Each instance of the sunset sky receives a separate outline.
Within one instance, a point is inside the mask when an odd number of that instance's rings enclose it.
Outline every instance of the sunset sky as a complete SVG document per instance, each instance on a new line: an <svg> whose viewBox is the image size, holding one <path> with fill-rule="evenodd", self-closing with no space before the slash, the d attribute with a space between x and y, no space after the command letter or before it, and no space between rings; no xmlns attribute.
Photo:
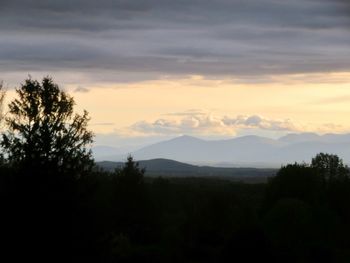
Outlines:
<svg viewBox="0 0 350 263"><path fill-rule="evenodd" d="M75 98L78 112L87 109L91 117L90 128L96 133L96 144L119 146L135 146L185 134L209 139L228 138L235 136L250 134L272 137L278 137L291 132L341 133L350 132L350 5L348 0L239 0L79 0L75 1L23 0L0 0L0 78L8 89L8 101L14 96L14 90L29 74L36 79L49 75Z"/></svg>

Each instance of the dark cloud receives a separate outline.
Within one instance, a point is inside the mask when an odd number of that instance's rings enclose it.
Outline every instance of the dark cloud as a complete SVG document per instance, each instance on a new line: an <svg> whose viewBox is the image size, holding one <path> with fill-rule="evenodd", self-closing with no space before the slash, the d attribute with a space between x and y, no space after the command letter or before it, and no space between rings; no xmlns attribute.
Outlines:
<svg viewBox="0 0 350 263"><path fill-rule="evenodd" d="M115 72L136 72L154 77L162 75L179 75L188 74L244 76L278 74L341 71L350 70L350 33L349 2L345 0L299 0L291 1L269 0L171 0L103 0L99 1L85 0L68 1L28 0L0 0L0 72L11 71L25 71L23 72L61 70L90 72L91 78L98 77L102 71Z"/></svg>

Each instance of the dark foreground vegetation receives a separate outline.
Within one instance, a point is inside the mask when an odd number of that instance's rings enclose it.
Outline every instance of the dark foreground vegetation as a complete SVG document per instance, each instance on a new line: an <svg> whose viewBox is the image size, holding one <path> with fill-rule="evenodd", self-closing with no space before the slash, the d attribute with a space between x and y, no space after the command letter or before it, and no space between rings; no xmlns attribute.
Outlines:
<svg viewBox="0 0 350 263"><path fill-rule="evenodd" d="M145 178L145 172L130 156L123 167L112 172L105 172L94 169L91 154L87 147L93 136L87 130L87 112L82 116L72 114L73 101L47 78L41 83L29 80L18 90L19 99L10 104L10 109L6 122L9 131L3 135L2 144L4 151L0 169L1 245L2 262L220 262L350 262L350 178L348 169L336 155L318 154L310 164L292 164L281 168L276 175L263 184L247 184L212 178Z"/></svg>
<svg viewBox="0 0 350 263"><path fill-rule="evenodd" d="M60 174L54 175L49 171L33 174L29 173L19 173L16 169L3 166L1 172L2 242L4 251L13 251L12 257L31 257L50 261L60 259L66 262L236 262L252 262L256 260L269 260L269 262L349 262L350 256L350 184L348 172L339 167L319 166L294 164L281 168L276 177L270 179L267 184L246 184L217 179L203 178L144 178L144 173L130 157L124 168L113 173L99 172L92 172L74 180L69 180L69 174ZM318 155L330 161L336 157L329 155Z"/></svg>

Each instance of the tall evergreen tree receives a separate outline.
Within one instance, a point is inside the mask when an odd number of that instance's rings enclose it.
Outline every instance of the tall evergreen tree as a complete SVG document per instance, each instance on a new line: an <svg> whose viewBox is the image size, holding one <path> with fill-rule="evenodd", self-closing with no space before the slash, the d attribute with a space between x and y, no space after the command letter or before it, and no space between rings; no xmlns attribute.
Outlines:
<svg viewBox="0 0 350 263"><path fill-rule="evenodd" d="M88 114L85 110L83 115L75 114L73 108L75 103L73 99L48 77L44 77L41 83L30 78L26 80L24 84L16 90L18 98L14 99L9 105L9 112L5 122L8 127L8 131L3 134L3 139L1 143L6 153L10 163L26 169L43 170L49 170L53 172L74 174L78 176L85 171L91 169L93 163L91 151L89 147L93 140L93 133L86 128L89 120Z"/></svg>

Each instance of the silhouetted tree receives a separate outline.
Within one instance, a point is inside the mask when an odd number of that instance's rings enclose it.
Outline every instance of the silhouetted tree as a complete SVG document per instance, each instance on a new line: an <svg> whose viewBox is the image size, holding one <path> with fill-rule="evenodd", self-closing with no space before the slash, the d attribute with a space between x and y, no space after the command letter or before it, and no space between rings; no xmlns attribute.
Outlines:
<svg viewBox="0 0 350 263"><path fill-rule="evenodd" d="M265 208L267 212L263 220L265 231L271 240L277 253L278 261L288 262L287 258L291 262L333 262L337 248L349 248L350 242L346 237L350 231L348 224L350 217L349 203L350 199L350 183L348 167L344 165L342 160L336 155L321 153L312 158L312 164L295 164L282 167L276 175L268 181L265 199Z"/></svg>
<svg viewBox="0 0 350 263"><path fill-rule="evenodd" d="M343 164L343 160L341 159L336 155L323 153L319 153L313 158L311 163L311 167L317 170L318 174L322 176L325 181L339 180L343 180L346 176L347 177L349 172L348 167Z"/></svg>
<svg viewBox="0 0 350 263"><path fill-rule="evenodd" d="M5 151L5 155L10 166L16 170L14 178L8 186L10 192L6 197L11 203L7 214L11 215L10 236L21 237L21 241L15 239L14 243L21 242L26 246L15 247L29 258L44 258L45 252L51 255L50 262L54 258L60 258L60 262L67 261L68 256L71 252L72 232L72 222L78 202L77 184L82 175L90 171L93 165L93 161L89 147L92 142L93 134L87 128L88 114L85 110L83 115L75 114L73 110L74 102L73 98L59 88L50 77L45 77L41 83L30 78L16 90L17 96L9 105L9 111L5 120L7 131L3 135L1 144Z"/></svg>
<svg viewBox="0 0 350 263"><path fill-rule="evenodd" d="M311 166L315 169L325 182L327 194L327 201L331 208L334 210L347 222L350 218L350 210L349 206L350 198L350 183L349 168L343 164L343 160L336 155L322 153L318 153L312 160Z"/></svg>
<svg viewBox="0 0 350 263"><path fill-rule="evenodd" d="M3 123L4 114L3 113L3 106L6 93L4 89L3 84L4 83L0 82L0 127L2 127ZM1 151L0 156L0 164L3 165L4 163L3 154Z"/></svg>
<svg viewBox="0 0 350 263"><path fill-rule="evenodd" d="M148 203L144 181L145 168L139 168L139 164L135 162L132 156L128 156L127 160L121 168L117 169L112 176L113 180L113 216L115 219L114 224L115 222L114 230L112 236L116 237L123 233L127 239L128 238L134 242L143 242L148 235L144 232L147 232L148 211Z"/></svg>
<svg viewBox="0 0 350 263"><path fill-rule="evenodd" d="M6 123L8 127L8 132L3 135L3 140L1 143L7 153L10 163L22 166L27 170L31 168L35 170L39 169L43 170L48 169L60 173L71 173L78 175L92 167L93 163L91 155L91 151L87 147L92 143L93 133L87 130L87 124L89 120L87 111L84 111L83 115L74 114L73 110L74 102L73 98L63 91L55 84L51 78L45 77L41 83L30 78L26 80L22 86L16 90L18 98L13 100L9 105L9 114L6 119Z"/></svg>
<svg viewBox="0 0 350 263"><path fill-rule="evenodd" d="M272 205L277 201L281 199L290 198L298 199L312 204L318 203L322 198L324 191L321 177L316 173L315 169L312 168L305 164L300 164L296 163L294 164L289 164L283 167L278 171L277 175L269 180L267 187L266 195L266 199L268 206Z"/></svg>
<svg viewBox="0 0 350 263"><path fill-rule="evenodd" d="M119 183L132 186L135 186L143 184L143 181L145 172L145 168L141 168L139 167L139 163L134 161L133 157L130 154L127 158L127 160L124 165L121 169L116 169L116 178Z"/></svg>

